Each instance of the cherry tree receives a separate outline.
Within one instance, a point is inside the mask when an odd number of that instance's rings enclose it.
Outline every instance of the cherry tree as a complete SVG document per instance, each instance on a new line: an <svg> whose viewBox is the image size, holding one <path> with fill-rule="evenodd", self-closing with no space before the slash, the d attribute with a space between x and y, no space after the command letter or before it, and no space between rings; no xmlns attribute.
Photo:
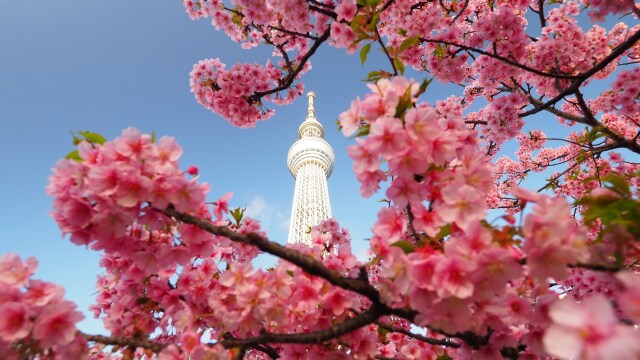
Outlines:
<svg viewBox="0 0 640 360"><path fill-rule="evenodd" d="M640 5L630 0L545 1L541 0L232 0L183 0L191 19L207 19L246 49L262 45L273 47L273 58L262 64L225 65L219 58L197 62L189 76L196 101L238 127L251 127L275 114L269 106L290 103L303 93L303 78L318 47L328 45L358 54L364 65L372 49L379 49L389 64L366 75L370 92L339 115L339 127L354 142L348 151L364 198L381 191L387 196L372 227L368 262L361 262L351 253L349 232L331 218L310 230L312 245L284 245L267 238L257 222L231 206L232 194L219 194L216 201L207 201L208 185L199 181L197 167L180 168L182 150L172 137L155 138L130 127L111 142L89 131L77 134L76 149L55 165L47 190L53 198L53 217L71 242L103 252L94 315L102 317L110 336L85 334L75 329L82 316L60 286L32 278L38 261L7 254L0 256L0 354L2 358L79 359L229 359L348 359L636 359L640 357L640 255L640 163ZM431 104L421 100L431 81L458 84L462 91ZM522 126L541 127L545 121L567 129L568 135L546 134L539 129L524 132ZM256 268L251 261L264 252L280 259L271 269ZM526 177L533 173L550 175L540 188L526 189ZM519 146L513 156L502 156L500 151L509 140ZM405 72L425 77L413 81Z"/></svg>

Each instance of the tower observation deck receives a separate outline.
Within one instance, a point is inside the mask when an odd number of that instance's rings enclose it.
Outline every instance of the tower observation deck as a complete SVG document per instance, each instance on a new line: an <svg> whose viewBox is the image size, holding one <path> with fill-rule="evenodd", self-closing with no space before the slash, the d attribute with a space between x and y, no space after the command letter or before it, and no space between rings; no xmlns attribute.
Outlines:
<svg viewBox="0 0 640 360"><path fill-rule="evenodd" d="M308 92L308 111L305 121L298 127L298 139L290 148L287 161L289 170L295 179L295 189L288 238L288 243L310 243L309 229L322 221L331 217L331 211L328 191L327 180L334 168L335 156L332 148L324 139L324 129L315 116L314 100L315 92Z"/></svg>

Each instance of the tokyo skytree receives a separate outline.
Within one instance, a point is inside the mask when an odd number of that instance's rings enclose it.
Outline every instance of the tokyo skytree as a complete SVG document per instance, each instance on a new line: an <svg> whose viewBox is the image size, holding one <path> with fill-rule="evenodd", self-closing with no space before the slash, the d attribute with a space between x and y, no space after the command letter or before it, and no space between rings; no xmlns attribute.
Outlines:
<svg viewBox="0 0 640 360"><path fill-rule="evenodd" d="M315 93L311 91L307 93L308 101L308 111L305 121L299 126L298 133L299 139L291 147L288 153L288 168L296 180L288 238L289 243L310 243L309 229L322 221L331 217L331 211L328 191L327 180L334 168L335 156L332 148L324 139L324 128L317 119L315 115L314 101Z"/></svg>

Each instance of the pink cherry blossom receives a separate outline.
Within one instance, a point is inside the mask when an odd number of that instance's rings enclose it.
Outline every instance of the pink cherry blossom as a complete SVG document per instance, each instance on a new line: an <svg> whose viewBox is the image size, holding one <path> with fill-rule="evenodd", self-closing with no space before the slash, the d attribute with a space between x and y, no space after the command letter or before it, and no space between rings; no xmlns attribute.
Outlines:
<svg viewBox="0 0 640 360"><path fill-rule="evenodd" d="M229 200L233 197L233 193L229 192L220 197L215 203L214 201L214 208L213 212L217 219L222 219L223 215L229 212L229 208L228 206Z"/></svg>
<svg viewBox="0 0 640 360"><path fill-rule="evenodd" d="M23 263L17 254L3 254L0 258L0 282L13 287L20 287L24 285L32 274L35 273L38 263L34 257L27 258Z"/></svg>
<svg viewBox="0 0 640 360"><path fill-rule="evenodd" d="M378 214L378 220L373 229L374 234L382 238L385 242L392 243L402 238L407 227L405 218L394 208L382 208Z"/></svg>
<svg viewBox="0 0 640 360"><path fill-rule="evenodd" d="M344 20L348 22L352 20L357 12L356 0L343 0L336 6L335 10L337 14L337 20L339 21Z"/></svg>
<svg viewBox="0 0 640 360"><path fill-rule="evenodd" d="M33 337L39 341L40 346L45 347L50 347L54 345L64 345L72 341L75 337L76 331L75 324L84 318L82 314L75 310L75 305L70 302L64 301L48 305L43 310L36 320L33 330Z"/></svg>
<svg viewBox="0 0 640 360"><path fill-rule="evenodd" d="M610 303L601 295L595 295L586 299L581 303L577 303L568 297L551 305L549 315L553 323L546 331L543 338L545 348L550 354L564 359L579 358L590 360L615 358L620 359L636 359L640 353L639 333L629 326L620 324L614 313Z"/></svg>
<svg viewBox="0 0 640 360"><path fill-rule="evenodd" d="M445 222L454 222L463 229L467 229L473 221L479 220L484 216L485 212L484 206L478 206L478 202L482 202L481 197L477 190L467 185L458 186L454 184L446 186L442 191L444 204L439 209L438 214Z"/></svg>
<svg viewBox="0 0 640 360"><path fill-rule="evenodd" d="M379 150L383 157L389 159L395 156L404 149L405 145L404 134L401 121L399 119L392 117L382 117L373 124L367 142L369 142L371 147Z"/></svg>
<svg viewBox="0 0 640 360"><path fill-rule="evenodd" d="M33 325L30 319L30 314L29 307L24 304L16 302L9 302L2 304L0 302L0 311L2 315L0 318L0 339L6 342L11 342L25 338L30 332Z"/></svg>
<svg viewBox="0 0 640 360"><path fill-rule="evenodd" d="M623 291L618 294L617 301L618 305L627 317L636 323L640 322L640 276L636 273L629 271L625 271L616 274L616 278L622 283Z"/></svg>

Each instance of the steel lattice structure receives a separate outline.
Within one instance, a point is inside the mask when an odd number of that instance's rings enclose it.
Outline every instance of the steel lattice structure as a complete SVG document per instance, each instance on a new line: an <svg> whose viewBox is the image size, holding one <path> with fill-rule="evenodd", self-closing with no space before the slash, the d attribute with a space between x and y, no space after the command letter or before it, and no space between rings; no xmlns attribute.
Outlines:
<svg viewBox="0 0 640 360"><path fill-rule="evenodd" d="M332 148L324 139L324 129L315 116L314 100L315 92L308 92L308 113L305 120L298 129L299 140L292 145L288 154L288 168L296 180L288 239L289 244L299 242L310 243L309 229L322 221L331 217L331 211L328 191L327 180L334 168L335 156Z"/></svg>

